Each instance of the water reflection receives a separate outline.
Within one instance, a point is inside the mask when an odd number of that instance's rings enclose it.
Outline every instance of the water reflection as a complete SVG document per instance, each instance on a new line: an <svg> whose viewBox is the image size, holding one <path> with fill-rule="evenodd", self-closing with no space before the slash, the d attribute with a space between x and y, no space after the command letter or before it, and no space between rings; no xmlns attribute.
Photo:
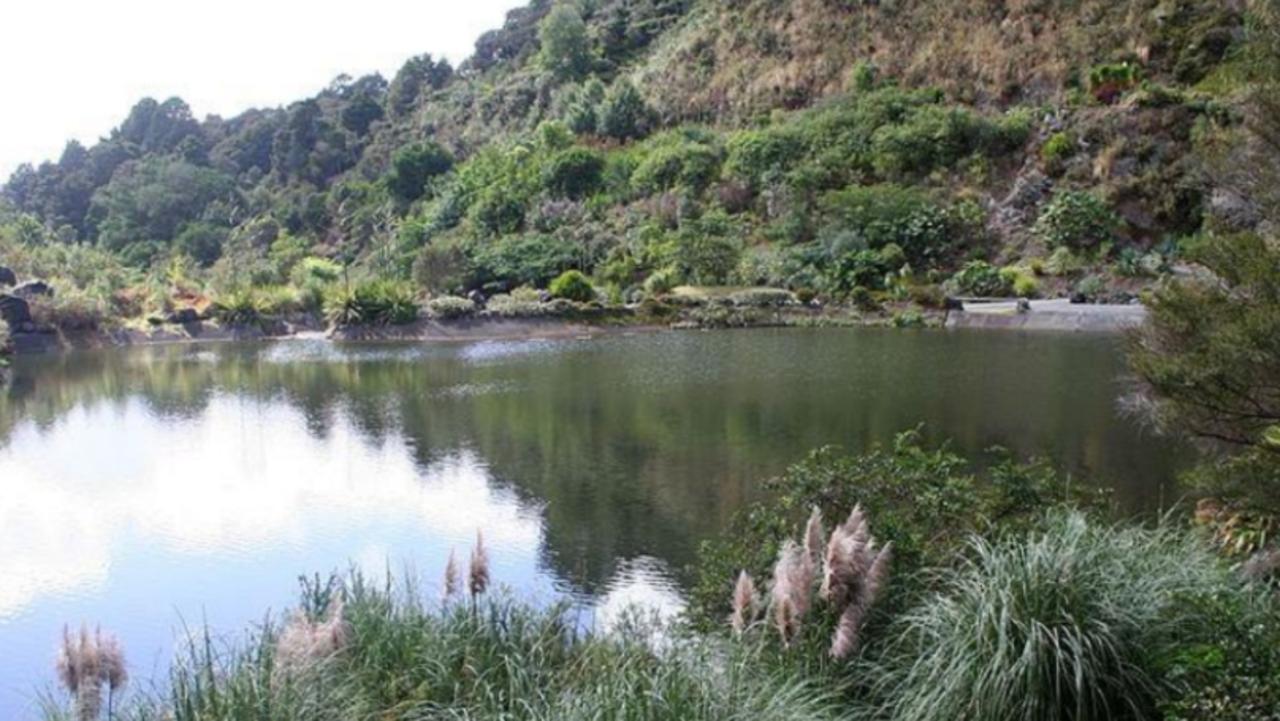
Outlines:
<svg viewBox="0 0 1280 721"><path fill-rule="evenodd" d="M449 346L339 346L304 340L252 346L167 347L21 360L0 403L0 579L0 717L15 717L12 692L45 677L52 642L63 622L100 621L120 632L138 659L159 666L177 616L233 629L292 599L295 575L355 564L375 570L410 562L432 583L452 547L464 557L476 528L483 527L494 554L496 579L520 588L594 598L597 617L612 620L632 600L670 613L680 608L679 583L699 541L719 531L734 511L759 493L760 482L818 444L834 443L859 450L924 421L927 434L975 456L993 444L1053 456L1072 471L1110 483L1132 507L1157 502L1178 461L1176 452L1141 435L1114 412L1118 358L1107 339L980 334L778 331Z"/></svg>

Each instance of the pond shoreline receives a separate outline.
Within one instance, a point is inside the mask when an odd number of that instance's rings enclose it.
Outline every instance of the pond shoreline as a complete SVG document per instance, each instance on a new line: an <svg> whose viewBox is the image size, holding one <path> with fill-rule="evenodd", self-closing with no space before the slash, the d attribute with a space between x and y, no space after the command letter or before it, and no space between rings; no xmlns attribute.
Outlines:
<svg viewBox="0 0 1280 721"><path fill-rule="evenodd" d="M552 317L533 318L475 317L459 319L425 319L401 326L375 326L327 327L313 316L300 316L254 326L228 327L204 320L183 324L169 324L149 329L121 328L75 331L53 330L11 334L14 355L29 355L104 348L214 342L246 342L303 338L323 339L343 343L414 342L430 343L585 338L605 335L684 330L714 330L788 327L894 327L901 316L882 313L835 312L813 309L769 309L749 308L714 317L686 311L669 318L586 318ZM1140 324L1146 313L1142 306L1070 305L1063 301L1033 301L1030 311L1018 312L1016 303L993 303L949 312L925 311L912 323L898 327L996 330L1000 331L1121 334Z"/></svg>

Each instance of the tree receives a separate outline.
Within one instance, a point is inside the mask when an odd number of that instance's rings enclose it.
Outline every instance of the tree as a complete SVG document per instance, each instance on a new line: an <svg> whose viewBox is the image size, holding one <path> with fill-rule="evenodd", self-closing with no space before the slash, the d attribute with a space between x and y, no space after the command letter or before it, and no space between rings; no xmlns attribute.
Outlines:
<svg viewBox="0 0 1280 721"><path fill-rule="evenodd" d="M1280 248L1258 235L1211 235L1190 249L1190 257L1202 267L1202 274L1163 285L1149 297L1150 318L1130 343L1129 364L1140 383L1142 408L1163 429L1229 446L1272 453L1280 463L1280 446L1268 439L1280 420Z"/></svg>
<svg viewBox="0 0 1280 721"><path fill-rule="evenodd" d="M562 3L555 6L539 25L538 35L541 46L539 60L542 67L560 80L576 80L586 75L591 69L590 42L586 25L579 11L570 4Z"/></svg>
<svg viewBox="0 0 1280 721"><path fill-rule="evenodd" d="M407 203L415 201L424 195L428 181L449 171L453 165L453 158L447 150L434 141L412 145L397 152L392 160L392 166L387 178L388 188L397 199Z"/></svg>
<svg viewBox="0 0 1280 721"><path fill-rule="evenodd" d="M610 89L604 99L599 112L599 131L601 135L621 140L625 140L643 137L647 134L651 123L651 112L643 98L633 84L624 79L616 82Z"/></svg>
<svg viewBox="0 0 1280 721"><path fill-rule="evenodd" d="M408 114L417 104L425 91L440 89L452 77L453 71L447 60L434 61L430 54L423 54L409 59L397 73L390 86L387 96L388 111L395 117L402 117Z"/></svg>
<svg viewBox="0 0 1280 721"><path fill-rule="evenodd" d="M553 157L544 169L543 185L552 196L577 199L591 195L601 187L605 165L604 157L597 151L581 147L574 147L559 153Z"/></svg>

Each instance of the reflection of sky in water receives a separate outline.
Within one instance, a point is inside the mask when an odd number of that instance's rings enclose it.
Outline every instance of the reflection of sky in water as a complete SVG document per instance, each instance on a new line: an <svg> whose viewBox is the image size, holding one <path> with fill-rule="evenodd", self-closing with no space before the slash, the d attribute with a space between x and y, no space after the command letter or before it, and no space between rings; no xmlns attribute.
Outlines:
<svg viewBox="0 0 1280 721"><path fill-rule="evenodd" d="M484 529L497 582L550 599L562 590L540 566L542 510L492 482L487 466L473 452L457 451L420 468L402 438L391 436L376 446L342 420L323 439L311 434L301 413L285 404L219 394L197 418L159 417L136 398L123 403L78 406L43 430L20 422L0 455L0 579L0 718L21 716L37 686L51 679L54 643L64 622L97 622L122 636L136 675L145 677L163 669L176 627L208 621L217 631L233 631L295 600L296 574L345 568L352 562L371 574L412 569L432 594L451 548L464 560L478 528ZM645 602L665 611L678 608L679 600L659 561L644 558L622 566L600 600L597 620L612 620L627 601Z"/></svg>

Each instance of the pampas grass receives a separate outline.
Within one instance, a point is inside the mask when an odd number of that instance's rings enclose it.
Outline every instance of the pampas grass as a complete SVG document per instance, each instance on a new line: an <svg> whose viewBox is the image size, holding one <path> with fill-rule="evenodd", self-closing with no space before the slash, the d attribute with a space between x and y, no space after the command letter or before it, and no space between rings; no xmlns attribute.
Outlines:
<svg viewBox="0 0 1280 721"><path fill-rule="evenodd" d="M762 645L689 635L679 626L633 623L611 630L583 630L578 610L568 605L538 606L514 601L504 593L490 590L471 607L425 600L408 581L369 583L356 571L333 589L345 600L341 611L349 630L342 653L285 683L271 683L284 630L267 621L239 637L217 642L205 632L202 643L194 639L173 666L169 681L133 694L124 715L132 721L243 721L247 719L304 719L314 721L453 719L505 719L509 721L586 721L590 719L642 719L652 721L822 721L841 717L837 698L800 675L772 665ZM314 609L321 603L304 597L301 607Z"/></svg>
<svg viewBox="0 0 1280 721"><path fill-rule="evenodd" d="M860 632L864 621L888 577L891 555L891 543L878 549L865 514L859 505L854 507L846 521L833 529L829 540L824 540L823 518L819 509L813 509L803 532L803 547L791 539L785 540L774 568L770 594L771 619L784 647L789 647L801 631L812 602L817 564L822 563L822 581L817 594L839 619L832 637L829 653L834 659L845 659L860 646ZM731 624L736 635L742 635L744 626L739 610L739 590L748 576L743 571L735 589Z"/></svg>
<svg viewBox="0 0 1280 721"><path fill-rule="evenodd" d="M294 613L280 634L276 648L276 669L281 675L290 676L305 673L340 653L349 643L350 629L345 617L345 604L341 596L335 596L330 602L324 618L318 622L309 618L301 610Z"/></svg>
<svg viewBox="0 0 1280 721"><path fill-rule="evenodd" d="M443 594L443 598L446 600L450 599L458 593L460 588L460 574L456 556L456 551L451 549L444 573Z"/></svg>
<svg viewBox="0 0 1280 721"><path fill-rule="evenodd" d="M121 690L127 682L128 678L124 653L115 637L97 630L92 636L86 627L82 626L78 634L72 634L69 627L65 627L56 663L56 672L60 685L74 698L74 714L77 721L92 721L100 717L102 706L101 692L104 685L108 687L108 720L113 716L113 702L115 694Z"/></svg>
<svg viewBox="0 0 1280 721"><path fill-rule="evenodd" d="M756 591L754 580L744 569L739 576L734 590L730 623L735 635L741 636L755 621L756 607Z"/></svg>
<svg viewBox="0 0 1280 721"><path fill-rule="evenodd" d="M486 592L490 583L490 563L487 551L484 545L483 534L478 529L475 546L472 551L469 572L469 590L474 605L477 598Z"/></svg>

